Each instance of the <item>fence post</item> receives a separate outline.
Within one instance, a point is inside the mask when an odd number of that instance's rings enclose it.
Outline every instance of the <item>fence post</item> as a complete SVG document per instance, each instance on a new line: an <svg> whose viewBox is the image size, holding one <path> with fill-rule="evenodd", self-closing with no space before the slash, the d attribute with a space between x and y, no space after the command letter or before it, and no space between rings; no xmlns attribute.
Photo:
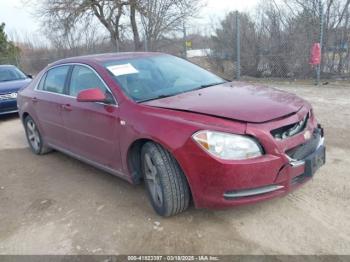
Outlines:
<svg viewBox="0 0 350 262"><path fill-rule="evenodd" d="M241 67L240 60L240 18L239 11L236 11L236 80L240 80L240 73L241 75L240 68Z"/></svg>
<svg viewBox="0 0 350 262"><path fill-rule="evenodd" d="M323 51L323 32L324 22L323 5L322 0L319 0L319 17L320 25L319 40L321 52L321 57L320 63L321 64L317 65L316 80L316 85L320 85L321 71L321 67L323 55L322 54L323 54L322 49Z"/></svg>

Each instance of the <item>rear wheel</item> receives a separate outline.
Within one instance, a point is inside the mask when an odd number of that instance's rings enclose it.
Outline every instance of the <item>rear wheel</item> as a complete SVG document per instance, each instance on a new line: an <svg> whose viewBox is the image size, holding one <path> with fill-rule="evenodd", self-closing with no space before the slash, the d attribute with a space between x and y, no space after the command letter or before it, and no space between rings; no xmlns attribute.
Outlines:
<svg viewBox="0 0 350 262"><path fill-rule="evenodd" d="M27 116L24 121L25 130L28 143L33 153L39 155L47 153L52 150L49 147L45 146L44 142L37 126L32 117L28 116Z"/></svg>
<svg viewBox="0 0 350 262"><path fill-rule="evenodd" d="M159 145L151 142L148 142L143 146L141 155L142 163L142 169L146 187L154 210L161 216L171 216L182 212L188 208L190 199L190 193L186 178L183 172L177 162L171 154Z"/></svg>

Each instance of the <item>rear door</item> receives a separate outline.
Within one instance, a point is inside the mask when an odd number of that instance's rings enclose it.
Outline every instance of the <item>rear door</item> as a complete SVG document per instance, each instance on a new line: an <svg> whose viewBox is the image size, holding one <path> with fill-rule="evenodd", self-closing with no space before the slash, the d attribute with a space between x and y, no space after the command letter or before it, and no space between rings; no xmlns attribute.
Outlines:
<svg viewBox="0 0 350 262"><path fill-rule="evenodd" d="M119 117L119 109L115 99L107 86L95 70L88 66L82 65L74 65L70 77L68 93L70 99L63 111L63 119L71 142L70 147L70 151L76 154L94 162L116 170L121 172L121 163L119 147L119 134L120 130ZM106 95L110 101L105 103L87 102L78 102L76 98L79 92L91 88L100 88Z"/></svg>
<svg viewBox="0 0 350 262"><path fill-rule="evenodd" d="M35 94L32 99L32 104L39 121L39 125L45 137L45 140L49 143L65 149L69 143L64 126L62 115L62 107L67 101L66 90L68 75L70 68L69 64L55 67L47 71L42 78L39 84L35 90Z"/></svg>

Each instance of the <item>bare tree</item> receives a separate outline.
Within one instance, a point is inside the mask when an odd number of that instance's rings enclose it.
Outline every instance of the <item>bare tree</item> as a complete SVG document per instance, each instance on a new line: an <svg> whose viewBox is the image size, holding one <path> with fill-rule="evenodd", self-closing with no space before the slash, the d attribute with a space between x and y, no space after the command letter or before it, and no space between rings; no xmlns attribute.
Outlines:
<svg viewBox="0 0 350 262"><path fill-rule="evenodd" d="M130 22L133 36L134 42L135 50L137 50L141 49L141 43L139 34L137 21L136 17L136 13L140 8L140 3L136 0L130 0Z"/></svg>
<svg viewBox="0 0 350 262"><path fill-rule="evenodd" d="M139 3L139 11L141 15L141 22L145 33L145 37L148 44L149 50L154 50L156 42L158 41L167 34L174 32L183 28L183 23L188 19L197 15L200 9L203 5L201 0L140 0Z"/></svg>
<svg viewBox="0 0 350 262"><path fill-rule="evenodd" d="M49 40L52 47L58 50L71 50L70 55L80 55L84 53L84 49L86 52L87 50L92 51L94 50L96 46L101 45L99 44L104 43L109 39L105 35L100 33L100 27L92 22L88 24L83 24L80 26L75 26L75 30L68 31L62 35L62 32L53 30L45 29L45 35Z"/></svg>
<svg viewBox="0 0 350 262"><path fill-rule="evenodd" d="M139 29L139 25L143 25L147 37L151 44L165 34L177 29L184 19L191 17L198 12L201 0L102 0L44 0L39 5L38 12L43 20L43 25L50 31L62 32L62 35L66 35L75 30L77 25L88 24L94 21L98 21L108 32L112 43L117 51L120 49L120 43L122 39L122 33L127 32L131 32L132 37L134 44L134 50L140 50L142 46ZM124 18L129 16L129 20Z"/></svg>
<svg viewBox="0 0 350 262"><path fill-rule="evenodd" d="M38 12L43 19L43 25L50 30L62 31L65 35L66 34L75 29L76 24L83 23L88 24L95 18L100 22L108 32L112 43L116 50L118 51L121 37L120 31L122 27L121 24L121 19L127 5L129 5L129 1L123 0L73 0L69 1L65 0L44 0L39 7Z"/></svg>

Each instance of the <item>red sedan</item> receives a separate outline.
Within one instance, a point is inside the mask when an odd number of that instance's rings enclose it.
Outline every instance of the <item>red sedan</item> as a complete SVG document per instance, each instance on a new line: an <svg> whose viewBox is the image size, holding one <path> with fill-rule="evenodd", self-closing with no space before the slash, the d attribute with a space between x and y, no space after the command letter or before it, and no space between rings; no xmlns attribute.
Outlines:
<svg viewBox="0 0 350 262"><path fill-rule="evenodd" d="M295 95L269 88L240 82L229 82L197 66L179 58L159 53L121 53L88 56L65 59L50 65L42 71L28 87L19 92L18 105L30 147L34 153L40 155L55 149L136 184L144 181L153 207L159 215L168 216L184 211L189 205L191 198L196 208L220 208L252 203L284 195L308 181L325 161L323 130L317 122L310 104Z"/></svg>

